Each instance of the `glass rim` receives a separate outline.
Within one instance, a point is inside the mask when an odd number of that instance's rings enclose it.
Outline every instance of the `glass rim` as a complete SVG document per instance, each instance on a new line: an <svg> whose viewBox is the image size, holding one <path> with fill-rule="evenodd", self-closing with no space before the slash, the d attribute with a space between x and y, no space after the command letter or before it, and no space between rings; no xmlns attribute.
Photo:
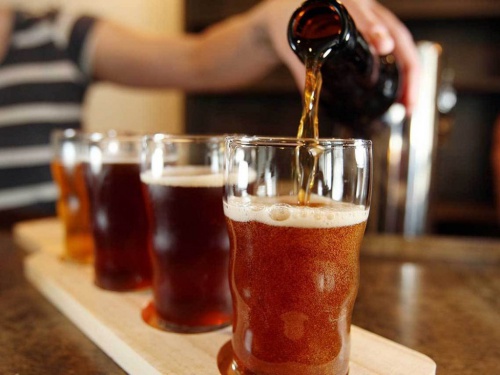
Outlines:
<svg viewBox="0 0 500 375"><path fill-rule="evenodd" d="M158 133L150 134L142 136L143 142L151 142L151 141L156 143L161 142L167 142L169 141L179 143L224 143L225 139L227 138L228 134L180 134Z"/></svg>
<svg viewBox="0 0 500 375"><path fill-rule="evenodd" d="M77 128L55 128L50 133L50 142L55 145L62 143L69 142L79 142L84 137L85 133L81 129Z"/></svg>
<svg viewBox="0 0 500 375"><path fill-rule="evenodd" d="M349 138L345 139L339 138L318 138L320 139L310 138L282 137L264 136L249 136L245 135L243 136L227 136L225 141L229 144L236 144L242 146L247 146L282 147L295 147L304 145L308 145L316 143L321 146L334 147L372 147L372 141L367 139Z"/></svg>
<svg viewBox="0 0 500 375"><path fill-rule="evenodd" d="M56 128L50 131L51 135L51 136L58 135L60 135L72 137L83 133L81 129L77 128Z"/></svg>
<svg viewBox="0 0 500 375"><path fill-rule="evenodd" d="M102 144L105 144L109 142L117 142L121 144L135 144L139 146L141 145L141 141L144 134L140 133L136 133L125 131L107 130L109 131L95 131L85 132L80 135L81 143L86 146Z"/></svg>
<svg viewBox="0 0 500 375"><path fill-rule="evenodd" d="M136 133L128 131L123 131L111 129L112 130L98 131L94 131L83 133L88 139L93 140L115 139L118 140L139 140L145 135L142 133Z"/></svg>

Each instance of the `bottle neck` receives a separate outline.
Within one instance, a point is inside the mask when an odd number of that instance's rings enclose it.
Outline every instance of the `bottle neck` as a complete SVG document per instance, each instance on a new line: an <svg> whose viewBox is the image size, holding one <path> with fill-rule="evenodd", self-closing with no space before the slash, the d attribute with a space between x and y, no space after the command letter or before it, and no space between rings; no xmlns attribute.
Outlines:
<svg viewBox="0 0 500 375"><path fill-rule="evenodd" d="M288 29L288 38L290 46L295 53L304 63L309 59L315 59L323 67L322 71L329 70L332 65L336 67L342 65L349 68L349 74L355 74L367 77L373 76L375 58L368 44L358 31L354 22L343 5L334 0L307 0L294 13L291 18ZM337 71L339 76L343 74L341 69L332 69Z"/></svg>
<svg viewBox="0 0 500 375"><path fill-rule="evenodd" d="M306 77L313 72L316 78L320 68L319 80L322 84L320 99L330 116L336 123L354 127L364 128L372 121L382 115L397 98L399 94L400 81L398 68L393 56L380 57L375 54L367 42L358 31L354 22L343 5L335 0L306 0L291 17L288 30L288 37L291 48L306 66Z"/></svg>

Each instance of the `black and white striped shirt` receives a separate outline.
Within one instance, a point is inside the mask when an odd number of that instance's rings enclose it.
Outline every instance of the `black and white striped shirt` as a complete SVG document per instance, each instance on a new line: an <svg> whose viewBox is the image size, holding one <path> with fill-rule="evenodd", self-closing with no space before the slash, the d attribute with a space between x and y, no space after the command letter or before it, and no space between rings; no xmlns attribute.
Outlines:
<svg viewBox="0 0 500 375"><path fill-rule="evenodd" d="M90 80L88 61L90 48L86 40L96 19L89 17L75 17L61 12L51 12L42 16L34 16L21 12L15 12L9 46L3 59L0 63L0 213L19 208L29 209L38 205L53 205L57 195L57 190L52 180L49 166L51 157L49 138L51 131L57 128L80 127L83 98Z"/></svg>

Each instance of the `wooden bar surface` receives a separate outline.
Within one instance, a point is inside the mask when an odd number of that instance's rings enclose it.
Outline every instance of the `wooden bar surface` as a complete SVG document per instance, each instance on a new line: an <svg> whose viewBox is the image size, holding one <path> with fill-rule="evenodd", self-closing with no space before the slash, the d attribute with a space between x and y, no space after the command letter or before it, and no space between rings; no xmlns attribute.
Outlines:
<svg viewBox="0 0 500 375"><path fill-rule="evenodd" d="M231 334L229 328L206 334L184 335L160 331L145 324L140 317L140 310L151 298L150 291L119 293L101 290L92 284L92 267L60 261L59 255L62 249L61 228L56 219L23 223L16 227L14 235L17 243L32 253L25 259L25 274L32 284L83 332L127 372L133 374L144 374L201 375L220 374L217 364L217 357L221 348L230 340ZM351 375L386 374L435 374L436 365L432 359L420 353L358 327L352 326Z"/></svg>

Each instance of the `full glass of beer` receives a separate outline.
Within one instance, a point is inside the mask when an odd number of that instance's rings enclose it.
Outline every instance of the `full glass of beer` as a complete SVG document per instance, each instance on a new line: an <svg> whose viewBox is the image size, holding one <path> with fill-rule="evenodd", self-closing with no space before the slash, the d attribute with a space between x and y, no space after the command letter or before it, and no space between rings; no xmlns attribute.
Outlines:
<svg viewBox="0 0 500 375"><path fill-rule="evenodd" d="M154 327L170 331L191 333L211 331L230 324L232 306L230 296L228 278L229 243L222 204L224 153L224 136L184 135L180 136L157 134L145 137L141 178L146 199L150 226L150 249L153 267L153 300L142 312L143 319Z"/></svg>
<svg viewBox="0 0 500 375"><path fill-rule="evenodd" d="M227 139L224 202L224 211L229 231L231 249L229 275L233 303L232 370L238 374L283 375L347 375L349 366L351 316L359 284L359 252L369 211L371 188L371 142L362 140L232 137Z"/></svg>
<svg viewBox="0 0 500 375"><path fill-rule="evenodd" d="M122 291L140 289L151 285L152 272L147 243L148 231L146 209L142 193L140 177L141 135L119 134L110 132L105 134L95 133L88 137L86 141L86 160L84 164L86 185L89 193L92 228L95 245L95 253L94 266L95 272L94 281L97 286L107 290Z"/></svg>
<svg viewBox="0 0 500 375"><path fill-rule="evenodd" d="M52 176L58 187L59 193L57 204L57 214L63 225L64 231L64 248L63 259L84 263L91 263L93 256L93 243L90 222L88 197L84 178L82 160L82 139L86 136L83 132L73 129L59 129L52 132L51 139L53 154L51 165Z"/></svg>

